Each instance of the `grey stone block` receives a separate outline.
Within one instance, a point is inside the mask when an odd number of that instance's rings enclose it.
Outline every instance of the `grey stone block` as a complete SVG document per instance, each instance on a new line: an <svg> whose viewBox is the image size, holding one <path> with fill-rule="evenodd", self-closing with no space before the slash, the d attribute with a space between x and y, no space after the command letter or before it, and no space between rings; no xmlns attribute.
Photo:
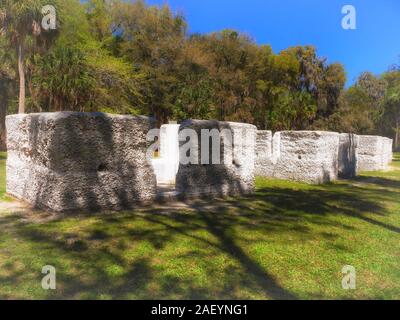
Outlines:
<svg viewBox="0 0 400 320"><path fill-rule="evenodd" d="M156 196L156 179L151 166L146 160L147 143L146 134L153 125L151 119L144 117L109 115L101 113L58 112L54 113L26 114L8 116L6 120L8 153L7 166L7 193L28 202L36 207L60 211L88 209L93 210L119 210L131 207L140 202L152 201Z"/></svg>
<svg viewBox="0 0 400 320"><path fill-rule="evenodd" d="M277 161L274 170L274 177L280 179L285 179L315 184L329 182L337 179L338 169L339 134L334 132L314 131L284 131L274 135L274 138L280 146L277 156Z"/></svg>
<svg viewBox="0 0 400 320"><path fill-rule="evenodd" d="M382 160L384 168L387 169L388 167L391 163L393 159L393 140L389 138L383 137L383 158Z"/></svg>
<svg viewBox="0 0 400 320"><path fill-rule="evenodd" d="M357 163L357 172L366 171L386 170L392 160L392 141L391 139L378 136L360 135L359 138L359 143Z"/></svg>
<svg viewBox="0 0 400 320"><path fill-rule="evenodd" d="M256 147L255 173L256 176L271 177L273 176L274 165L273 160L273 139L272 131L264 130L257 130Z"/></svg>
<svg viewBox="0 0 400 320"><path fill-rule="evenodd" d="M336 180L334 152L337 146L337 134L339 138L338 152L336 157L337 163L337 176L343 178L350 178L356 176L357 172L387 169L392 160L392 139L376 136L360 136L353 134L316 131L294 131L278 132L273 135L270 131L260 131L257 134L256 163L256 175L314 183L319 183Z"/></svg>
<svg viewBox="0 0 400 320"><path fill-rule="evenodd" d="M195 152L195 157L199 164L182 164L182 157L186 151L181 148L180 153L181 161L176 179L176 188L181 197L223 196L250 193L254 191L254 175L255 153L256 127L249 124L229 122L223 122L208 120L189 120L182 123L180 127L180 135L187 129L194 130L198 139L198 147ZM215 129L220 133L226 132L230 133L233 139L233 144L225 139L223 133L219 138L221 146L219 151L221 162L220 164L212 164L210 158L210 164L201 164L202 155L201 150L202 139L201 134L202 129L210 130ZM187 142L181 140L180 145L185 145ZM205 152L211 153L210 149Z"/></svg>

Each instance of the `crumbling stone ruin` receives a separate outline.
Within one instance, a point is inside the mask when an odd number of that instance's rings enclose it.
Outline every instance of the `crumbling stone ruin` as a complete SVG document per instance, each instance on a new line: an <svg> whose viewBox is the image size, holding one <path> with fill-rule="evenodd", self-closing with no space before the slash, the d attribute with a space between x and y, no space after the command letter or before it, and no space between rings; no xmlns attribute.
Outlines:
<svg viewBox="0 0 400 320"><path fill-rule="evenodd" d="M273 155L276 155L278 150L273 150L273 138L272 131L264 130L257 130L256 147L256 153L255 174L256 176L273 177L274 166L276 163L274 160Z"/></svg>
<svg viewBox="0 0 400 320"><path fill-rule="evenodd" d="M325 183L336 179L338 170L338 159L339 137L338 133L318 131L286 131L275 134L280 139L276 143L279 147L273 172L274 178L292 180L311 183ZM279 139L274 137L276 141Z"/></svg>
<svg viewBox="0 0 400 320"><path fill-rule="evenodd" d="M337 179L338 169L339 134L334 132L314 131L292 131L276 132L273 136L271 131L257 131L257 141L256 174L260 176L292 180L311 183L321 183L331 181Z"/></svg>
<svg viewBox="0 0 400 320"><path fill-rule="evenodd" d="M152 202L160 198L163 182L171 183L173 198L210 197L253 193L255 175L317 184L354 176L361 171L380 170L387 169L392 159L392 139L381 137L318 131L285 131L281 132L257 131L256 127L250 124L207 120L188 120L179 125L169 125L161 127L160 157L158 161L169 168L157 166L157 161L147 159L149 148L148 133L155 123L148 117L109 115L101 113L58 112L54 113L24 114L8 116L6 120L8 156L7 163L7 193L27 202L36 207L55 211L84 210L119 210L133 207L138 204Z"/></svg>
<svg viewBox="0 0 400 320"><path fill-rule="evenodd" d="M369 171L382 170L387 169L388 164L392 161L392 139L387 138L378 136L359 135L359 142L357 162L357 171Z"/></svg>
<svg viewBox="0 0 400 320"><path fill-rule="evenodd" d="M114 116L100 113L58 112L56 113L24 114L8 116L6 120L8 153L7 166L7 193L24 200L36 207L50 209L54 211L63 211L83 209L98 210L108 209L119 210L130 207L139 202L152 201L156 195L156 178L151 167L146 160L147 143L146 134L153 124L148 117Z"/></svg>
<svg viewBox="0 0 400 320"><path fill-rule="evenodd" d="M254 191L254 173L256 130L255 126L249 124L229 122L223 122L207 120L189 120L182 123L180 129L180 157L181 161L176 179L176 190L181 197L190 197L221 196L250 193ZM198 138L198 145L191 149L193 159L193 163L183 164L182 160L187 154L185 129L193 130ZM219 133L217 137L220 143L220 147L216 150L211 149L212 143L209 143L209 147L204 150L201 149L202 143L209 142L210 137L206 135L202 135L202 132L208 132L214 131ZM220 160L218 165L211 159L216 156ZM209 164L204 164L204 159L209 159ZM193 136L191 140L193 143Z"/></svg>
<svg viewBox="0 0 400 320"><path fill-rule="evenodd" d="M386 170L392 159L392 139L376 136L365 136L352 134L317 131L296 131L276 132L273 136L271 131L257 131L256 166L255 171L257 175L267 177L299 181L309 183L322 183L332 181L341 178L350 178L356 176L357 172L364 171Z"/></svg>
<svg viewBox="0 0 400 320"><path fill-rule="evenodd" d="M393 160L393 140L389 138L385 137L382 137L383 141L383 155L382 160L383 166L383 170L387 170L390 164Z"/></svg>

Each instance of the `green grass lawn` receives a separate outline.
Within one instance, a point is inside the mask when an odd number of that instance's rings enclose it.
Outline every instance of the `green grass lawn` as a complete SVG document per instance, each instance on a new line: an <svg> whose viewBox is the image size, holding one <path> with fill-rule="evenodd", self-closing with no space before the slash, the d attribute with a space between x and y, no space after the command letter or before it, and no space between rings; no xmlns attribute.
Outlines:
<svg viewBox="0 0 400 320"><path fill-rule="evenodd" d="M87 214L59 217L12 206L13 202L4 202L4 155L0 157L0 247L0 298L49 299L190 299L194 298L203 299L339 299L356 298L381 299L400 298L400 158L397 154L391 172L366 173L355 179L317 186L275 180L257 179L257 193L251 196L208 202L200 201L185 205L174 204L119 213ZM57 268L57 290L44 291L41 287L42 267L49 264ZM357 289L349 291L341 288L342 268L345 264L355 266L357 274Z"/></svg>
<svg viewBox="0 0 400 320"><path fill-rule="evenodd" d="M6 189L6 184L5 180L6 176L6 170L5 166L6 158L6 153L4 152L0 152L0 201L11 201L11 199L5 195Z"/></svg>

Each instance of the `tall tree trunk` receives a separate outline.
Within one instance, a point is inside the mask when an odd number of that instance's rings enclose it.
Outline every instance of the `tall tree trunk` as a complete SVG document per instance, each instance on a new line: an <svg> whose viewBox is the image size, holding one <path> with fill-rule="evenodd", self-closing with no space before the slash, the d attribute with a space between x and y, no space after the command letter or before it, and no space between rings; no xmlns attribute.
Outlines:
<svg viewBox="0 0 400 320"><path fill-rule="evenodd" d="M6 142L6 125L7 105L7 98L2 89L1 87L0 90L0 139L0 151L4 151L7 149Z"/></svg>
<svg viewBox="0 0 400 320"><path fill-rule="evenodd" d="M5 85L4 83L0 83L0 151L5 151L6 149L6 134L5 119L7 112L7 97Z"/></svg>
<svg viewBox="0 0 400 320"><path fill-rule="evenodd" d="M25 75L24 58L24 54L23 41L21 41L18 46L18 62L19 82L19 104L18 113L25 113L25 94L26 96L25 89Z"/></svg>

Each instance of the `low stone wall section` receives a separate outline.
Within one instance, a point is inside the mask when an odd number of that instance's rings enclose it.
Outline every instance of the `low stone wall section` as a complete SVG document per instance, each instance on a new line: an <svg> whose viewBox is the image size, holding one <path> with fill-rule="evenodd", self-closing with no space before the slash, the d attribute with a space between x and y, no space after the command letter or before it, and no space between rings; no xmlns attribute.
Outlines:
<svg viewBox="0 0 400 320"><path fill-rule="evenodd" d="M378 136L364 135L359 135L359 144L357 158L357 172L368 171L384 170L388 169L389 165L392 160L392 140L388 138Z"/></svg>
<svg viewBox="0 0 400 320"><path fill-rule="evenodd" d="M59 211L84 210L119 210L132 207L137 203L151 201L156 198L156 179L152 167L146 160L147 143L146 134L153 124L150 118L144 117L108 115L101 113L58 112L54 113L9 115L6 120L8 153L7 166L7 192L12 195L29 203L36 207Z"/></svg>
<svg viewBox="0 0 400 320"><path fill-rule="evenodd" d="M258 130L257 134L256 149L256 175L266 177L292 180L310 183L321 183L335 180L337 177L344 178L351 178L357 175L357 172L366 171L387 170L392 160L392 139L378 136L367 136L351 134L320 131L292 131L276 132L273 136L271 131Z"/></svg>
<svg viewBox="0 0 400 320"><path fill-rule="evenodd" d="M273 136L272 131L264 130L258 130L256 140L256 149L255 172L255 176L272 177L273 175L274 164L273 161Z"/></svg>
<svg viewBox="0 0 400 320"><path fill-rule="evenodd" d="M256 127L249 124L208 120L187 120L180 125L180 163L178 173L176 179L176 189L179 195L183 198L232 195L252 193L254 188L255 147L256 137ZM219 153L220 163L216 164L212 160L213 156L211 146L212 146L211 139L202 135L202 130L209 132L217 130L220 134L218 138L220 145ZM193 152L195 161L188 163L182 163L182 157L187 156L189 151L184 146L190 143L186 134L187 130L195 134L198 140L197 147L192 148L190 152ZM209 148L205 150L201 150L202 140L209 139ZM205 164L202 160L208 153L209 164ZM232 136L228 140L226 136Z"/></svg>
<svg viewBox="0 0 400 320"><path fill-rule="evenodd" d="M273 175L276 178L280 179L291 180L315 184L329 182L337 179L338 169L339 134L334 132L314 131L283 131L274 135L274 139L280 146Z"/></svg>
<svg viewBox="0 0 400 320"><path fill-rule="evenodd" d="M383 157L382 161L384 169L388 169L389 166L393 159L393 140L389 138L383 137Z"/></svg>

